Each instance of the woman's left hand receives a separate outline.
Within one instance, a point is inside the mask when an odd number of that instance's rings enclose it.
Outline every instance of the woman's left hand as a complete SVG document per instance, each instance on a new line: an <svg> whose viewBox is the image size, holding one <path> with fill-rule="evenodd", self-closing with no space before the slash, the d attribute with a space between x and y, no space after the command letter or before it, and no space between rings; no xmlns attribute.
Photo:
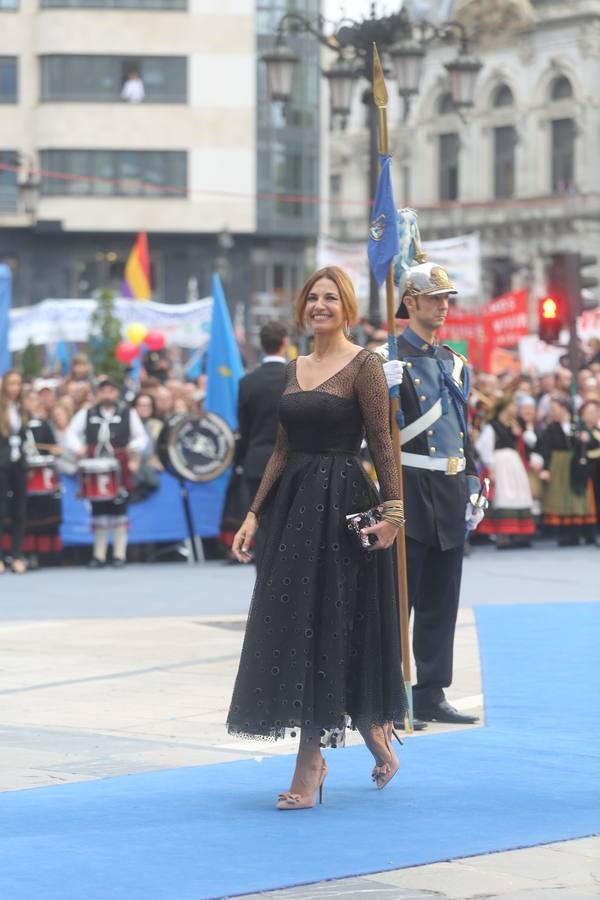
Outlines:
<svg viewBox="0 0 600 900"><path fill-rule="evenodd" d="M361 535L367 535L372 534L376 536L377 542L371 545L369 550L381 550L389 548L395 541L398 529L395 525L385 521L380 521L375 525L361 530Z"/></svg>

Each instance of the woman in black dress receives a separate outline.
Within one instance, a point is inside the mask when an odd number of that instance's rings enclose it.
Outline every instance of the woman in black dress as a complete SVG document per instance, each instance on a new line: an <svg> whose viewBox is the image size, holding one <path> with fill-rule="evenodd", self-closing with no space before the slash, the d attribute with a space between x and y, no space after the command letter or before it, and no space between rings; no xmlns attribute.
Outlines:
<svg viewBox="0 0 600 900"><path fill-rule="evenodd" d="M320 747L342 744L347 724L358 729L376 760L372 776L378 788L384 787L400 767L390 741L393 720L402 720L407 705L402 676L396 588L391 550L397 532L399 479L390 436L388 391L380 359L348 340L349 328L357 314L353 285L343 270L330 266L315 273L301 291L296 306L297 323L314 332L314 353L289 363L280 408L277 442L249 512L231 547L241 563L251 561L250 547L260 521L256 584L228 720L229 733L271 739L282 737L287 729L301 730L300 746L290 791L278 795L277 808L296 809L314 806L327 771ZM365 531L376 541L366 552L347 529L346 516L382 503L364 472L358 452L365 432L380 484L384 520Z"/></svg>
<svg viewBox="0 0 600 900"><path fill-rule="evenodd" d="M0 575L6 571L4 557L3 540L7 519L10 513L11 529L11 569L17 574L25 574L26 566L23 556L23 543L25 527L27 492L27 477L26 460L23 445L25 437L23 422L22 395L22 377L17 371L9 370L4 373L0 389Z"/></svg>

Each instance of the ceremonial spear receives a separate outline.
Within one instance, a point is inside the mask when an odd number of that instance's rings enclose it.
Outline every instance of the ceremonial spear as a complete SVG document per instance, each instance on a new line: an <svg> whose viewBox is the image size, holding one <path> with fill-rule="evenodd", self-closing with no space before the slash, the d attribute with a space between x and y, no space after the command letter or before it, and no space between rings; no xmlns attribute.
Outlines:
<svg viewBox="0 0 600 900"><path fill-rule="evenodd" d="M399 528L396 540L396 547L400 632L403 675L408 705L404 724L406 733L413 733L413 708L409 627L409 613L405 529L403 522ZM382 167L370 232L370 237L376 241L381 239L376 236L379 230L383 238L384 229L389 226L393 227L394 238L397 246L397 228L395 207L393 211L393 222L386 221L390 212L377 216L377 202L382 184L383 166L389 166L388 154L389 150L387 116L388 93L376 45L373 43L373 97L378 113L378 145L379 153L382 158ZM388 360L398 360L398 348L396 336L393 261L393 257L387 261L387 270L385 276L388 337ZM395 386L390 389L392 412L391 423L394 454L398 466L399 486L399 501L404 510L404 502L399 417L400 411L399 386ZM393 199L389 182L389 199ZM385 176L389 178L389 171Z"/></svg>

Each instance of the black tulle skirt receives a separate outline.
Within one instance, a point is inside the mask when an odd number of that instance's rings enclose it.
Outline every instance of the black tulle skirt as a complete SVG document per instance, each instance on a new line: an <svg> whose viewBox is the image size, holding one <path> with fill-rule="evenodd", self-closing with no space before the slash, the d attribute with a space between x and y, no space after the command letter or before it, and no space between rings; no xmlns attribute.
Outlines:
<svg viewBox="0 0 600 900"><path fill-rule="evenodd" d="M346 725L375 724L402 719L407 705L401 666L398 608L392 550L365 552L347 530L345 515L375 506L380 500L358 457L343 453L303 454L290 454L285 470L264 503L260 518L256 583L227 724L229 733L271 739L282 737L287 729L319 728L324 746L341 743Z"/></svg>

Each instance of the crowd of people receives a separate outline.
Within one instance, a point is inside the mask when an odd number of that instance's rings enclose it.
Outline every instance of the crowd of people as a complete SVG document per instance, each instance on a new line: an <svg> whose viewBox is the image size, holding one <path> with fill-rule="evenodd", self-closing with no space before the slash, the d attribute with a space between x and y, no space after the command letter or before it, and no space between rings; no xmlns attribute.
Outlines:
<svg viewBox="0 0 600 900"><path fill-rule="evenodd" d="M72 357L69 373L63 377L48 376L27 380L16 369L4 373L0 389L0 575L9 569L20 575L41 564L56 564L62 557L60 526L62 518L60 480L61 475L73 476L82 469L82 461L97 456L97 448L104 444L109 456L121 456L117 495L111 502L96 499L92 504L94 541L90 565L97 567L106 564L108 540L112 532L113 564L124 565L127 549L127 503L144 497L158 485L157 476L164 469L156 451L158 437L165 423L176 413L200 413L205 392L205 375L191 382L174 377L168 353L162 351L142 373L139 385L119 385L103 373L94 373L87 355L79 352ZM108 433L101 431L103 417L107 419ZM94 423L94 410L100 414L99 421ZM124 426L115 420L123 418Z"/></svg>
<svg viewBox="0 0 600 900"><path fill-rule="evenodd" d="M472 541L493 540L498 548L529 545L536 534L556 534L560 545L597 542L600 501L600 341L593 339L582 351L580 369L574 373L564 365L548 373L527 372L499 375L474 373L470 398L470 437L481 476L490 477L490 509ZM75 354L66 377L52 376L25 380L17 371L5 374L0 392L0 553L0 573L8 567L19 573L43 563L55 563L61 559L61 505L59 489L36 492L35 474L44 471L43 457L52 456L57 474L76 475L84 445L80 434L80 446L73 434L73 421L81 426L87 411L99 402L99 386L106 380L102 373L94 373L86 353ZM145 437L129 455L127 468L130 499L142 499L156 484L156 476L163 468L155 448L163 426L175 413L201 413L207 377L187 380L167 351L158 353L135 387L127 385L114 400L131 407ZM380 345L385 335L364 321L354 330L354 340L371 350ZM251 459L247 466L253 494L271 448L267 439L258 463ZM244 395L242 390L240 438L236 460L243 458L246 438ZM286 329L276 323L268 346L281 345ZM97 542L91 564L104 564L107 550ZM237 522L223 526L224 544L229 544ZM124 561L123 539L116 561ZM126 517L121 517L121 527L126 528ZM22 443L22 451L16 447L17 437Z"/></svg>

